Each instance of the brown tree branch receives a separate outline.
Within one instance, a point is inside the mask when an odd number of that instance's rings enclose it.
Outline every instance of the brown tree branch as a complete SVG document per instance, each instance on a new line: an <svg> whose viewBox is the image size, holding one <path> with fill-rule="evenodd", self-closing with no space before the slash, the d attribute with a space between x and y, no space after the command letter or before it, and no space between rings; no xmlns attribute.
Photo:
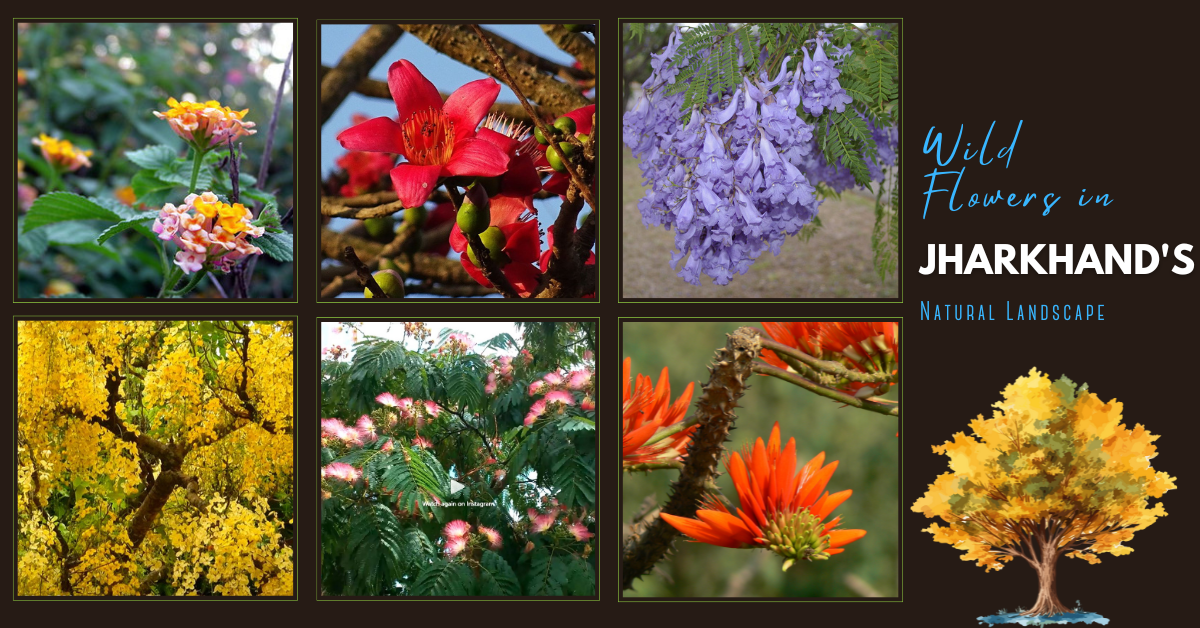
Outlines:
<svg viewBox="0 0 1200 628"><path fill-rule="evenodd" d="M362 79L366 78L370 70L397 41L403 33L403 29L391 24L374 24L367 29L343 55L336 66L323 76L320 82L319 121L322 126Z"/></svg>
<svg viewBox="0 0 1200 628"><path fill-rule="evenodd" d="M716 352L714 364L710 368L710 379L703 387L694 411L698 426L691 438L683 470L672 485L672 495L661 512L687 518L694 517L708 481L715 476L717 463L730 429L736 418L734 410L745 391L753 362L760 350L760 337L752 328L743 327L728 335L726 346ZM631 588L635 580L646 574L666 555L679 531L658 517L639 534L628 539L623 547L621 573L622 590Z"/></svg>
<svg viewBox="0 0 1200 628"><path fill-rule="evenodd" d="M507 298L518 299L522 298L510 282L507 277L492 258L490 253L477 234L465 234L467 239L468 243L480 263L480 270L487 280L503 295Z"/></svg>
<svg viewBox="0 0 1200 628"><path fill-rule="evenodd" d="M484 49L490 58L497 76L509 86L534 119L534 123L547 139L557 136L549 130L544 120L534 115L534 110L522 90L522 86L517 84L507 69L505 62L499 55L483 30L476 25L471 25ZM564 165L574 185L579 188L581 193L594 210L598 209L590 187L586 185L557 142L551 141L547 148L553 150L559 157ZM594 141L595 130L589 141ZM573 136L571 141L578 142Z"/></svg>
<svg viewBox="0 0 1200 628"><path fill-rule="evenodd" d="M592 40L581 34L568 31L562 24L543 24L540 26L555 45L575 58L584 70L594 76L596 72L596 45Z"/></svg>
<svg viewBox="0 0 1200 628"><path fill-rule="evenodd" d="M360 261L355 252L353 247L347 246L344 250L344 259L354 267L359 280L366 289L369 289L373 297L379 299L388 299L388 296L375 280L370 270Z"/></svg>
<svg viewBox="0 0 1200 628"><path fill-rule="evenodd" d="M488 52L465 25L451 24L400 24L401 28L420 39L435 50L482 72L492 74L492 64ZM516 58L512 63L518 86L538 103L545 115L557 116L589 104L589 100L570 85L544 73L536 66ZM539 114L529 107L530 118L536 118ZM507 83L511 88L514 84L510 79ZM498 42L498 37L491 35Z"/></svg>

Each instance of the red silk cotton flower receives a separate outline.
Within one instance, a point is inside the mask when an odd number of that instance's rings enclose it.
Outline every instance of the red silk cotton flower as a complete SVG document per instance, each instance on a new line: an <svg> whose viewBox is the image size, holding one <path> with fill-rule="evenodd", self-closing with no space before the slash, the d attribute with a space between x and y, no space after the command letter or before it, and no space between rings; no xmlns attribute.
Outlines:
<svg viewBox="0 0 1200 628"><path fill-rule="evenodd" d="M502 267L502 271L521 297L527 297L538 286L540 273L533 264L538 261L540 250L540 238L536 219L519 220L527 208L520 198L506 196L495 196L490 199L490 227L498 227L505 236L505 243L502 250L509 260ZM460 254L461 263L469 275L484 287L492 287L480 268L471 262L467 253L468 241L456 222L449 236L450 247Z"/></svg>
<svg viewBox="0 0 1200 628"><path fill-rule="evenodd" d="M583 135L591 135L593 128L593 118L595 111L595 105L589 105L563 114L574 121L576 125L576 136ZM570 175L564 172L553 172L552 176L542 185L543 189L552 193L560 195L565 194L570 182ZM549 147L541 146L534 163L541 169L552 171L544 153ZM595 190L595 185L593 181L593 193Z"/></svg>
<svg viewBox="0 0 1200 628"><path fill-rule="evenodd" d="M830 495L825 489L837 467L836 461L824 466L825 453L820 453L796 472L795 438L791 438L781 451L780 427L776 421L767 444L759 437L752 450L732 454L725 462L738 495L739 505L734 515L716 498L711 495L693 519L661 513L662 520L696 541L729 548L766 548L786 558L782 568L786 571L796 560L823 560L844 551L843 547L861 538L867 533L863 530L837 530L840 516L826 523L825 518L852 495L850 489Z"/></svg>
<svg viewBox="0 0 1200 628"><path fill-rule="evenodd" d="M509 157L491 142L476 138L476 129L496 99L501 86L493 79L485 78L465 84L443 101L436 87L408 60L400 60L390 66L388 78L389 88L398 110L398 121L385 117L376 118L350 128L338 135L338 141L348 150L393 153L403 155L407 161L392 168L391 175L397 195L406 208L423 205L437 185L440 178L452 176L499 176L507 170Z"/></svg>

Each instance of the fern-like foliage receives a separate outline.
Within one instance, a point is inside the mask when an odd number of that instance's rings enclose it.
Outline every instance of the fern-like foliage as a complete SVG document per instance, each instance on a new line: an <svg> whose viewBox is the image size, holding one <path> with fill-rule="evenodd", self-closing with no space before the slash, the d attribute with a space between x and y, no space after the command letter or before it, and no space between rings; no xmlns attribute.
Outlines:
<svg viewBox="0 0 1200 628"><path fill-rule="evenodd" d="M560 595L594 595L594 547L596 492L595 457L595 410L581 410L582 398L595 395L595 389L557 389L573 396L572 403L551 403L531 426L524 423L536 399L528 394L530 383L554 371L562 375L585 363L584 356L596 350L596 329L593 323L522 322L520 334L502 334L474 346L450 341L448 332L414 350L397 341L368 336L354 346L354 355L322 363L321 416L346 419L325 419L322 426L321 585L327 595L481 596ZM444 527L452 519L468 523L469 546L453 547ZM555 513L553 525L531 531L529 510ZM531 541L551 559L532 571L525 548ZM508 356L502 378L494 351ZM485 393L490 374L497 388Z"/></svg>

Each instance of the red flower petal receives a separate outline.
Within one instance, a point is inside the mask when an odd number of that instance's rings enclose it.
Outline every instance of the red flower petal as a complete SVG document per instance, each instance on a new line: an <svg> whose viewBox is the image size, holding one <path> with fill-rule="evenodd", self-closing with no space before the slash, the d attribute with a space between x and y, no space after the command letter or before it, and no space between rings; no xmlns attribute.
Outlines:
<svg viewBox="0 0 1200 628"><path fill-rule="evenodd" d="M514 223L500 226L506 237L506 243L503 250L507 253L512 263L521 264L531 264L537 261L540 253L540 239L536 221L531 220L526 222Z"/></svg>
<svg viewBox="0 0 1200 628"><path fill-rule="evenodd" d="M442 110L443 104L442 98L436 87L410 62L403 59L392 64L389 69L388 78L389 89L396 104L401 124L408 119L413 113L430 109Z"/></svg>
<svg viewBox="0 0 1200 628"><path fill-rule="evenodd" d="M457 176L498 176L507 172L509 157L501 149L486 141L472 138L460 142L456 142L449 162L445 166L450 174Z"/></svg>
<svg viewBox="0 0 1200 628"><path fill-rule="evenodd" d="M447 98L443 106L444 113L454 122L456 133L461 133L460 137L470 137L474 135L476 128L494 103L500 91L500 84L490 78L484 78L463 85Z"/></svg>
<svg viewBox="0 0 1200 628"><path fill-rule="evenodd" d="M400 125L390 118L384 117L378 117L351 127L341 132L336 138L345 149L361 151L395 153L399 154L403 153L404 147Z"/></svg>
<svg viewBox="0 0 1200 628"><path fill-rule="evenodd" d="M503 226L517 222L524 211L526 207L521 199L504 195L498 195L490 199L490 225L495 226Z"/></svg>
<svg viewBox="0 0 1200 628"><path fill-rule="evenodd" d="M596 106L593 104L577 109L564 115L575 121L577 133L590 135L592 131L592 122Z"/></svg>
<svg viewBox="0 0 1200 628"><path fill-rule="evenodd" d="M488 142L496 146L509 155L513 155L516 148L520 143L516 140L505 135L488 128L480 128L475 137Z"/></svg>
<svg viewBox="0 0 1200 628"><path fill-rule="evenodd" d="M504 268L503 272L517 291L523 297L528 296L533 290L537 288L540 282L540 274L535 267L527 263L523 263L511 262Z"/></svg>
<svg viewBox="0 0 1200 628"><path fill-rule="evenodd" d="M503 179L501 193L508 195L522 197L531 196L542 189L542 183L531 158L528 154L520 154L510 160L508 170Z"/></svg>
<svg viewBox="0 0 1200 628"><path fill-rule="evenodd" d="M405 207L415 207L423 205L435 188L442 169L439 165L420 166L407 163L402 163L391 170L391 176L396 193Z"/></svg>
<svg viewBox="0 0 1200 628"><path fill-rule="evenodd" d="M456 223L452 228L449 238L449 244L454 251L461 253L465 256L465 252L468 242L464 234Z"/></svg>

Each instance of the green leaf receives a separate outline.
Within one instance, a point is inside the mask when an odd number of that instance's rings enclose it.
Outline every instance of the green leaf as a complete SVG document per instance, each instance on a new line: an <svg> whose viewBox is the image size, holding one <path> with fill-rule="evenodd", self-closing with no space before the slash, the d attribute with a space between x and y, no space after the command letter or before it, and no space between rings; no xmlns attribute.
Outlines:
<svg viewBox="0 0 1200 628"><path fill-rule="evenodd" d="M253 244L259 247L268 255L275 260L283 262L292 262L294 245L292 235L286 232L279 233L275 232L267 231L261 237L253 239Z"/></svg>
<svg viewBox="0 0 1200 628"><path fill-rule="evenodd" d="M56 192L41 196L35 201L26 216L22 227L25 232L50 224L63 221L96 219L114 221L120 221L122 216L100 205L93 200L76 194L61 192Z"/></svg>
<svg viewBox="0 0 1200 628"><path fill-rule="evenodd" d="M261 226L269 230L276 231L280 226L280 218L277 207L274 202L273 196L271 202L268 202L259 215L251 224L255 226Z"/></svg>
<svg viewBox="0 0 1200 628"><path fill-rule="evenodd" d="M572 556L568 561L567 570L568 594L578 596L591 596L595 594L595 574L593 569L587 561L581 558Z"/></svg>
<svg viewBox="0 0 1200 628"><path fill-rule="evenodd" d="M23 214L17 217L18 239L18 246L26 252L28 256L33 258L40 257L44 254L49 244L48 236L45 229L40 229L29 232L25 232L23 225L25 217Z"/></svg>
<svg viewBox="0 0 1200 628"><path fill-rule="evenodd" d="M353 515L345 553L342 561L355 590L358 594L372 595L401 576L404 562L404 541L398 520L386 505L375 503L359 508Z"/></svg>
<svg viewBox="0 0 1200 628"><path fill-rule="evenodd" d="M193 165L193 158L177 158L155 171L153 176L162 181L186 187L190 185ZM212 187L213 170L207 165L203 163L197 178L196 193L208 190ZM207 161L208 156L215 153L210 153L205 156Z"/></svg>
<svg viewBox="0 0 1200 628"><path fill-rule="evenodd" d="M533 551L530 561L530 568L526 585L526 594L533 596L560 596L564 594L563 589L568 583L566 566L561 561L553 560L550 551L544 547L538 547Z"/></svg>
<svg viewBox="0 0 1200 628"><path fill-rule="evenodd" d="M424 568L413 585L410 593L414 596L466 596L471 594L472 573L465 564L448 562L439 559Z"/></svg>
<svg viewBox="0 0 1200 628"><path fill-rule="evenodd" d="M140 170L131 178L131 186L139 202L152 206L157 205L162 203L154 204L150 203L148 197L153 194L159 192L166 192L175 188L176 184L158 179L151 170Z"/></svg>
<svg viewBox="0 0 1200 628"><path fill-rule="evenodd" d="M104 231L96 238L95 243L101 245L118 234L128 229L135 229L141 233L151 238L155 237L148 227L156 220L154 216L138 218L127 219L113 225Z"/></svg>
<svg viewBox="0 0 1200 628"><path fill-rule="evenodd" d="M159 144L148 146L139 150L126 153L126 157L131 161L142 168L154 171L162 168L177 158L175 150L168 146Z"/></svg>
<svg viewBox="0 0 1200 628"><path fill-rule="evenodd" d="M476 595L487 596L518 596L521 592L520 586L515 573L509 564L500 555L488 550L484 550L480 559L480 569L477 584Z"/></svg>

